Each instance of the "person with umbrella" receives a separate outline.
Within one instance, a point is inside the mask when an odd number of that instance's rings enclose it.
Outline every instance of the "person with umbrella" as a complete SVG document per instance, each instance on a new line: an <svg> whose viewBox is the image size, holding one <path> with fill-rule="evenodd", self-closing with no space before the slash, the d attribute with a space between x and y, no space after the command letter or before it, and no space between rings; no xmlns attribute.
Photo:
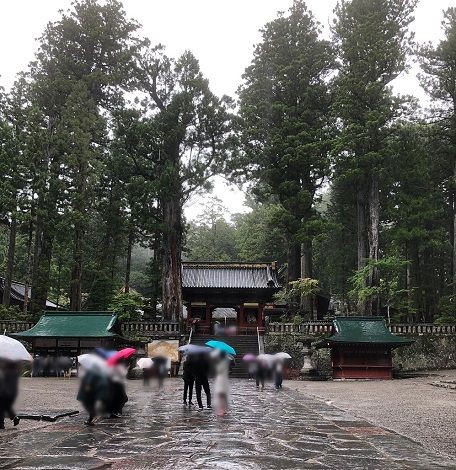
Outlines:
<svg viewBox="0 0 456 470"><path fill-rule="evenodd" d="M13 407L18 394L19 374L19 364L22 362L30 362L32 358L23 345L18 341L12 338L0 334L0 429L5 429L5 416L9 417L13 422L14 426L19 425L19 419L14 411Z"/></svg>
<svg viewBox="0 0 456 470"><path fill-rule="evenodd" d="M108 381L109 393L106 404L106 410L109 414L109 418L117 418L122 415L123 407L129 401L126 392L125 382L128 371L130 358L136 353L136 350L132 348L124 348L110 357L107 361L109 367L109 383Z"/></svg>
<svg viewBox="0 0 456 470"><path fill-rule="evenodd" d="M84 354L78 357L78 362L81 367L81 381L79 390L77 396L77 400L79 400L90 416L85 422L86 425L93 426L95 418L104 403L106 403L108 395L108 368L105 360L99 356L94 354Z"/></svg>
<svg viewBox="0 0 456 470"><path fill-rule="evenodd" d="M203 353L195 354L192 364L192 370L195 381L195 388L198 406L200 411L203 410L202 397L202 390L204 390L206 396L207 404L207 408L210 409L212 408L211 403L211 393L209 384L208 380L210 369L210 364L209 359L207 354Z"/></svg>
<svg viewBox="0 0 456 470"><path fill-rule="evenodd" d="M194 384L195 384L195 367L197 367L197 361L194 359L199 355L203 355L208 354L211 350L209 347L189 344L179 347L179 351L184 354L183 367L183 376L184 384L183 401L184 405L187 405L187 397L189 406L193 406L192 400Z"/></svg>
<svg viewBox="0 0 456 470"><path fill-rule="evenodd" d="M183 378L184 382L183 403L185 405L187 405L187 396L188 398L188 405L193 407L192 398L193 394L193 390L195 379L193 372L193 355L189 355L185 357L183 365Z"/></svg>
<svg viewBox="0 0 456 470"><path fill-rule="evenodd" d="M276 391L282 388L283 376L284 362L286 359L290 359L291 357L288 353L284 352L280 352L274 355L274 378Z"/></svg>

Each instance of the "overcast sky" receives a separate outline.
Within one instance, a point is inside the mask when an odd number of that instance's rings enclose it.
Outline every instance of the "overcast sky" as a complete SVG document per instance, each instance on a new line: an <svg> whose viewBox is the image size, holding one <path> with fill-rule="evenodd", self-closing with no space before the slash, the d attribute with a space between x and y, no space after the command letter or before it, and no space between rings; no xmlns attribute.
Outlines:
<svg viewBox="0 0 456 470"><path fill-rule="evenodd" d="M212 89L218 94L229 94L233 96L240 83L243 71L252 59L253 45L260 40L259 28L275 17L277 11L288 9L293 0L123 0L128 15L138 20L143 26L143 34L155 42L160 42L166 46L170 55L177 55L189 48L199 60L203 73L209 78ZM36 41L48 21L58 18L58 10L70 6L71 0L9 0L3 2L0 18L0 84L7 88L12 84L16 73L26 68L37 47ZM442 37L441 29L442 11L450 6L456 6L456 0L420 0L415 15L415 21L412 27L415 32L417 41L437 41ZM216 182L215 195L222 199L231 212L243 211L243 197L241 192L224 184L219 177ZM336 0L307 0L307 4L323 27L325 36L329 34L329 26ZM411 71L397 80L396 88L399 93L413 94L421 99L425 98L416 79L417 68L413 67ZM193 200L186 209L187 216L192 219L200 210L201 200Z"/></svg>

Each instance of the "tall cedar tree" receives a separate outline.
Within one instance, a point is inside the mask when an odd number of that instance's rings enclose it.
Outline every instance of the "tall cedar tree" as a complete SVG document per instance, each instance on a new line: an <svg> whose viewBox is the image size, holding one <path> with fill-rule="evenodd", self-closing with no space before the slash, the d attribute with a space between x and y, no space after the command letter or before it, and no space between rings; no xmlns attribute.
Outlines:
<svg viewBox="0 0 456 470"><path fill-rule="evenodd" d="M424 45L419 52L421 66L424 73L421 77L421 81L424 88L434 100L434 108L430 119L435 122L440 132L440 138L445 144L446 163L448 176L441 186L444 187L450 209L450 241L452 248L452 261L450 281L453 286L453 293L456 293L456 8L452 7L445 11L442 23L444 37L435 47L431 44Z"/></svg>
<svg viewBox="0 0 456 470"><path fill-rule="evenodd" d="M339 72L336 83L334 111L341 123L341 133L336 147L337 159L336 177L349 179L357 195L357 224L358 268L362 269L367 259L378 260L379 256L380 196L379 186L383 171L388 137L391 131L391 124L400 110L399 101L393 97L390 86L392 81L406 68L406 57L412 38L408 28L413 19L412 15L417 0L341 0L335 10L336 16L333 30L339 58ZM376 307L376 299L366 302L361 302L358 306L360 313L371 314ZM379 281L378 271L374 267L366 280L366 286L377 286Z"/></svg>
<svg viewBox="0 0 456 470"><path fill-rule="evenodd" d="M115 0L109 0L101 4L94 0L79 0L74 2L70 11L61 13L61 17L58 21L48 24L44 33L40 40L40 47L35 61L31 66L31 73L34 101L44 112L43 123L46 128L47 138L42 150L44 164L42 169L44 182L37 193L37 201L32 299L32 310L34 314L44 309L49 287L49 278L54 239L59 217L58 209L63 191L62 171L64 155L59 148L60 138L57 131L63 127L61 121L68 97L74 91L74 84L80 81L84 83L88 91L88 95L96 107L110 108L119 98L119 88L128 85L131 75L133 57L138 50L139 44L132 36L138 28L137 23L127 19L121 3Z"/></svg>
<svg viewBox="0 0 456 470"><path fill-rule="evenodd" d="M162 295L163 315L166 320L178 321L182 314L181 283L181 270L182 238L184 229L182 208L185 201L193 192L207 186L208 179L215 173L220 171L226 159L226 140L229 134L229 121L228 106L231 101L224 97L220 99L210 91L208 80L203 77L197 59L188 51L176 60L165 56L162 45L151 49L140 58L140 72L142 72L142 84L150 99L150 109L154 116L160 144L157 150L157 157L160 161L162 170L159 176L159 193L163 231L162 247L163 257Z"/></svg>
<svg viewBox="0 0 456 470"><path fill-rule="evenodd" d="M312 240L312 226L315 215L314 206L317 192L329 173L329 148L330 128L328 120L330 103L328 88L328 78L335 64L330 43L319 38L319 26L302 1L295 1L287 15L280 13L278 18L266 25L262 32L262 42L256 46L252 63L243 74L244 83L239 90L240 104L241 150L235 174L242 172L245 177L256 182L256 193L261 197L276 198L282 209L281 224L287 236L288 252L288 280L312 276L311 250ZM303 259L301 272L301 242L303 242Z"/></svg>

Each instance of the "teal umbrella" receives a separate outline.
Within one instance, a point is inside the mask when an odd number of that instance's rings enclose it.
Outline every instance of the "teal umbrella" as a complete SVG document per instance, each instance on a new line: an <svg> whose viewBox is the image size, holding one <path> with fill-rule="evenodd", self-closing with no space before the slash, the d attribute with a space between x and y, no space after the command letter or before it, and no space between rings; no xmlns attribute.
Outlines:
<svg viewBox="0 0 456 470"><path fill-rule="evenodd" d="M235 349L226 343L222 341L216 340L211 340L207 342L206 341L206 346L213 347L211 348L217 349L231 355L236 355L236 353Z"/></svg>

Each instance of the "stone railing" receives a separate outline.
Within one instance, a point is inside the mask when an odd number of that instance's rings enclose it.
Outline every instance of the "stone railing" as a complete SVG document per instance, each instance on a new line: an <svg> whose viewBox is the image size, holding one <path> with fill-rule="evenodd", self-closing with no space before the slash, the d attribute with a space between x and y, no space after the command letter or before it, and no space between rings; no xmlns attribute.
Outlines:
<svg viewBox="0 0 456 470"><path fill-rule="evenodd" d="M392 333L397 334L420 334L451 335L456 335L456 324L427 324L424 323L420 324L392 324L389 328Z"/></svg>
<svg viewBox="0 0 456 470"><path fill-rule="evenodd" d="M299 324L287 323L270 323L266 331L267 334L278 335L288 334L297 335L303 335L326 334L330 334L332 330L332 322L320 321L322 322L307 322ZM388 327L393 334L406 335L456 335L456 324L393 324Z"/></svg>
<svg viewBox="0 0 456 470"><path fill-rule="evenodd" d="M287 323L269 323L269 324L266 330L266 334L274 334L278 335L285 334L294 334L298 335L303 334L327 334L331 333L332 327L332 322L306 322L301 324Z"/></svg>
<svg viewBox="0 0 456 470"><path fill-rule="evenodd" d="M161 337L180 336L180 326L178 322L158 322L138 321L135 322L124 322L121 324L122 332L125 334L137 334L138 336L157 337Z"/></svg>
<svg viewBox="0 0 456 470"><path fill-rule="evenodd" d="M7 334L21 332L27 330L31 328L35 325L35 322L21 321L0 321L0 334L4 334L6 332Z"/></svg>

